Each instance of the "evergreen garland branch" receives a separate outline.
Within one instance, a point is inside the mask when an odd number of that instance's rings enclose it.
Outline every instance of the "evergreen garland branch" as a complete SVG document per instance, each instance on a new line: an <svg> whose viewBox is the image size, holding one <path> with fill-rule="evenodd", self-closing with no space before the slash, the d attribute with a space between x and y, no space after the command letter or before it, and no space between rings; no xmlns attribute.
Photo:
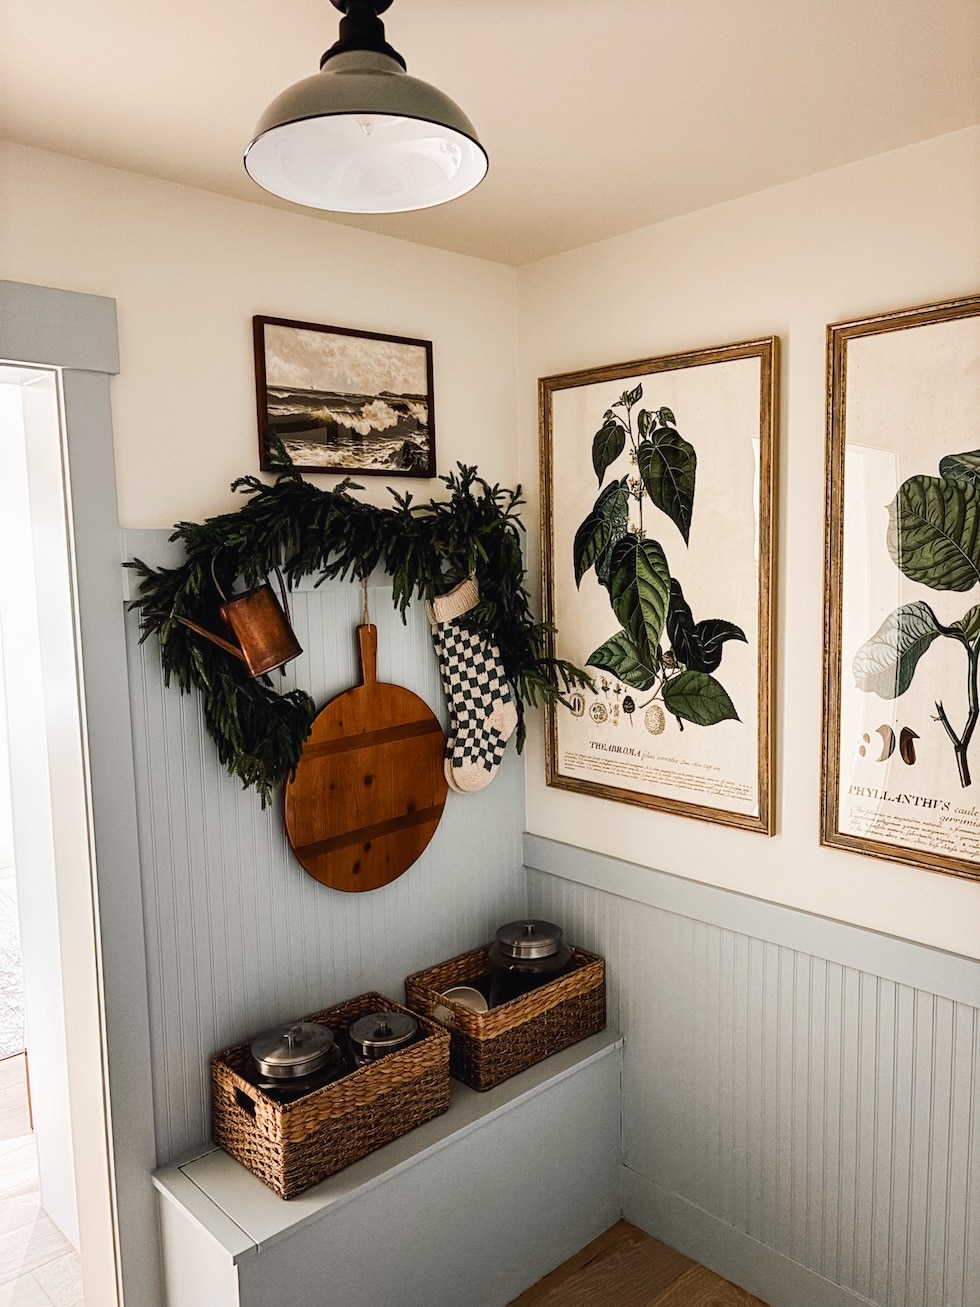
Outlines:
<svg viewBox="0 0 980 1307"><path fill-rule="evenodd" d="M518 716L517 749L523 749L526 706L559 701L570 687L589 683L588 675L568 662L547 657L547 626L534 621L524 580L520 491L488 484L473 467L457 464L457 471L442 478L450 497L415 505L410 494L391 492L395 505L384 509L363 503L350 492L362 489L347 478L331 490L320 490L288 468L270 485L251 475L235 480L232 489L248 497L242 508L198 523L178 522L170 539L184 544L185 560L179 567L154 569L137 558L125 564L139 574L139 597L129 605L140 612L141 643L154 633L159 640L165 684L175 682L183 694L195 689L202 696L205 724L229 773L258 790L264 806L294 771L317 709L312 698L300 689L279 695L269 677L250 679L243 665L177 620L182 616L212 631L221 629L218 609L239 575L249 587L262 583L274 568L281 567L291 589L303 577L316 576L318 581L360 579L382 566L391 579L393 603L403 618L412 599L432 599L474 573L480 588L480 604L466 615L467 623L495 642L515 694Z"/></svg>

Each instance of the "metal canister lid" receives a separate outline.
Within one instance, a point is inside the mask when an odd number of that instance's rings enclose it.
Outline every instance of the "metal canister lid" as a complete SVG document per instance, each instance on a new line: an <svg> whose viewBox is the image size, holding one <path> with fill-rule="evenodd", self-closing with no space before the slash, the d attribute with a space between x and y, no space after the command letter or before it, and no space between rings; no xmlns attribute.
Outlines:
<svg viewBox="0 0 980 1307"><path fill-rule="evenodd" d="M273 1028L256 1037L251 1046L251 1055L262 1074L274 1079L287 1079L310 1075L324 1065L334 1044L333 1034L329 1028L317 1022L294 1022Z"/></svg>
<svg viewBox="0 0 980 1307"><path fill-rule="evenodd" d="M390 1011L374 1013L360 1018L351 1025L349 1035L352 1045L368 1057L377 1057L409 1043L415 1036L418 1030L418 1021L408 1013Z"/></svg>
<svg viewBox="0 0 980 1307"><path fill-rule="evenodd" d="M496 931L496 942L502 956L523 960L550 957L561 951L563 930L555 924L544 920L530 919L507 923Z"/></svg>

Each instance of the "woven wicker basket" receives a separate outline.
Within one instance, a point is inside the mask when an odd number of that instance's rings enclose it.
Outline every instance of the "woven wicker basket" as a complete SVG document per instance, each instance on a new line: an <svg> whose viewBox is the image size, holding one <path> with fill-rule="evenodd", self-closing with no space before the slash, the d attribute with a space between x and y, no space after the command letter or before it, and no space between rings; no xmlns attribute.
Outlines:
<svg viewBox="0 0 980 1307"><path fill-rule="evenodd" d="M418 1040L291 1103L278 1104L243 1076L250 1064L251 1040L215 1054L211 1060L213 1092L213 1131L215 1141L284 1199L292 1197L449 1108L448 1035L437 1023L421 1018ZM379 993L369 993L301 1019L325 1024L342 1036L358 1018L382 1010L407 1011Z"/></svg>
<svg viewBox="0 0 980 1307"><path fill-rule="evenodd" d="M431 1018L438 1008L452 1013L451 1024L450 1075L478 1091L487 1090L549 1056L604 1028L605 1022L604 960L581 949L572 949L572 971L526 994L480 1014L442 997L446 989L485 977L491 971L487 945L412 975L405 982L407 1005L415 1012Z"/></svg>

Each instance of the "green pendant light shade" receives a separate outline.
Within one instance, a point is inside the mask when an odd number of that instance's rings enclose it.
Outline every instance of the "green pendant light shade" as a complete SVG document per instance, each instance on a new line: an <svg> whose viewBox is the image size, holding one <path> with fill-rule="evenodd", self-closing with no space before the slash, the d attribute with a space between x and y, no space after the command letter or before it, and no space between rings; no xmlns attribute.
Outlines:
<svg viewBox="0 0 980 1307"><path fill-rule="evenodd" d="M344 13L338 42L322 57L320 72L287 88L265 111L245 152L245 167L252 179L269 192L308 207L346 213L393 213L427 208L452 200L474 188L486 174L489 160L468 118L450 98L430 85L408 75L402 57L386 43L380 15L393 0L331 0Z"/></svg>

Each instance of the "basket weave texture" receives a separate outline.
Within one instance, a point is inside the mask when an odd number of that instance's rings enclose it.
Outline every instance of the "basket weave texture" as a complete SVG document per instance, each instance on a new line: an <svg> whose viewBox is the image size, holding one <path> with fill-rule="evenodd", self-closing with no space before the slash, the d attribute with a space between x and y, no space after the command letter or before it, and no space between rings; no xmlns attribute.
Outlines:
<svg viewBox="0 0 980 1307"><path fill-rule="evenodd" d="M449 1036L440 1025L423 1017L419 1019L420 1037L411 1045L391 1053L291 1103L279 1104L244 1076L251 1063L250 1040L215 1054L211 1059L213 1094L213 1135L217 1143L284 1199L290 1198L449 1108ZM325 1024L335 1033L344 1037L355 1020L378 1011L408 1011L382 994L371 992L301 1019Z"/></svg>
<svg viewBox="0 0 980 1307"><path fill-rule="evenodd" d="M406 978L406 1004L415 1012L432 1019L438 1008L450 1013L450 1075L474 1089L484 1091L605 1027L605 986L604 963L600 956L572 948L572 971L515 999L480 1014L443 997L443 991L457 985L472 983L491 972L488 944Z"/></svg>

